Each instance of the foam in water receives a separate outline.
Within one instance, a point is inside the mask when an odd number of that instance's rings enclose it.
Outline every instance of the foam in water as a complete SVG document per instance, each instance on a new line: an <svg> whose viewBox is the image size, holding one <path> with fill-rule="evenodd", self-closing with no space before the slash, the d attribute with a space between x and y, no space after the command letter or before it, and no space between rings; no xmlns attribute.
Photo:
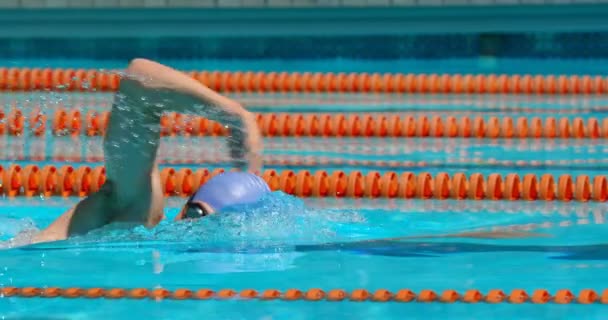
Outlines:
<svg viewBox="0 0 608 320"><path fill-rule="evenodd" d="M200 219L193 220L173 221L165 220L153 229L149 229L142 226L136 227L128 231L122 230L97 230L84 237L74 239L74 241L87 241L92 238L96 241L184 241L202 241L216 243L234 242L293 241L324 241L336 237L336 223L348 223L364 221L362 217L353 212L325 210L320 211L307 208L302 200L281 192L274 192L268 194L256 204L241 205L227 208L220 213Z"/></svg>
<svg viewBox="0 0 608 320"><path fill-rule="evenodd" d="M100 243L135 242L179 242L221 244L228 244L232 247L255 245L314 243L326 242L340 237L339 230L346 224L361 224L366 221L363 216L353 211L345 210L320 210L307 208L302 200L279 191L270 193L257 203L230 207L220 213L200 219L176 221L166 219L152 229L141 226L126 228L114 224L92 231L86 235L73 237L65 242L66 245L76 245ZM17 235L1 247L15 247L29 244L31 237L38 231L32 223L22 225Z"/></svg>
<svg viewBox="0 0 608 320"><path fill-rule="evenodd" d="M29 218L16 219L12 218L4 217L0 219L0 249L12 248L30 244L33 237L36 234L40 231L36 226L33 220Z"/></svg>

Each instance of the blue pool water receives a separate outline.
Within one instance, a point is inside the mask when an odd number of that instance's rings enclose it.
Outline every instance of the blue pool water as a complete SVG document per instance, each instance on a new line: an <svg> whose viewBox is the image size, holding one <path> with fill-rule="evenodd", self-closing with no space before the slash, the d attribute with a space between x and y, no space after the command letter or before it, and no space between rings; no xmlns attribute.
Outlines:
<svg viewBox="0 0 608 320"><path fill-rule="evenodd" d="M170 222L185 200L177 197L167 199L167 220L151 231L141 228L126 231L104 230L66 241L0 250L0 286L114 287L244 289L366 289L457 290L524 289L529 292L541 288L554 292L559 289L603 291L608 267L606 216L605 203L560 202L351 199L298 199L277 191L260 205L193 223ZM387 171L377 161L396 160L413 163L389 170L421 172L572 174L603 175L607 165L603 155L608 146L604 139L549 140L545 139L375 138L265 138L266 160L285 159L292 164L268 165L267 169L371 171ZM95 319L104 316L114 319L141 317L188 319L195 317L239 319L298 319L344 317L388 319L478 319L483 317L514 319L602 319L603 305L544 305L339 302L184 301L53 299L0 298L0 312L9 319L20 318ZM604 97L363 95L276 95L234 94L258 112L381 112L386 114L458 116L593 117L603 119L607 101ZM20 137L0 136L0 165L102 166L101 137L37 137L27 134ZM0 240L8 240L24 230L43 228L80 199L72 197L28 198L0 198ZM159 155L162 167L228 167L221 138L164 138ZM53 110L60 107L102 110L110 108L111 94L7 94L0 95L3 110L16 106L26 109L38 104ZM531 237L511 239L454 238L445 235L492 230L532 231ZM257 62L256 69L302 70L306 64ZM559 71L589 73L594 61L579 61ZM328 64L310 69L324 71L361 70L354 64ZM24 61L21 65L67 66L67 61ZM331 166L297 164L307 158L333 160ZM365 62L366 70L387 71L390 66ZM466 60L460 72L475 72L476 60ZM199 70L207 67L201 63L183 62L183 66ZM81 67L118 67L119 63L97 63ZM230 61L216 64L229 70ZM346 159L360 161L352 165L345 164ZM544 73L556 72L545 64ZM427 72L437 66L426 63ZM530 160L541 162L530 166Z"/></svg>

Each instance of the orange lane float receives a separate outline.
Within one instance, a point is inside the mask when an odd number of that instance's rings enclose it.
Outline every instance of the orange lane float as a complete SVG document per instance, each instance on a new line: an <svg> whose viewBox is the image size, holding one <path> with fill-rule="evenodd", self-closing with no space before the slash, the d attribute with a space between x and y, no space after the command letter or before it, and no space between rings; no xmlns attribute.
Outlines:
<svg viewBox="0 0 608 320"><path fill-rule="evenodd" d="M257 115L257 121L263 135L269 137L292 136L343 137L407 137L484 138L518 139L532 138L593 139L608 138L608 118L561 118L549 117L543 120L539 117L492 117L488 118L463 116L459 117L419 116L371 114L360 114L265 113ZM7 112L0 110L0 134L16 136L29 132L37 136L43 135L49 131L56 135L84 135L93 136L104 135L109 121L109 111L95 111L81 112L77 109L67 109L59 108L49 115L36 108L28 114L19 109L12 109ZM228 134L229 130L219 123L202 117L175 113L167 113L161 117L161 136L223 136Z"/></svg>
<svg viewBox="0 0 608 320"><path fill-rule="evenodd" d="M371 171L365 174L359 171L346 172L337 170L332 172L321 170L313 172L306 170L295 171L289 170L280 171L266 170L261 174L272 190L280 190L286 193L301 197L391 198L446 199L473 200L576 201L585 202L589 201L604 202L608 200L608 182L605 176L596 176L592 179L587 175L573 176L565 174L557 177L546 173L539 177L533 174L520 175L513 173L504 176L495 173L485 176L479 173L468 174L456 173L451 176L446 173L431 174L426 172L419 173L405 172L400 173ZM77 168L67 165L62 167L29 165L22 168L18 165L13 165L7 168L0 167L1 193L9 197L41 195L48 196L85 196L98 190L105 180L105 170L103 166L95 167L82 166ZM167 167L161 169L161 181L163 190L166 196L189 196L209 179L226 170L219 168L212 171L205 169L173 168Z"/></svg>
<svg viewBox="0 0 608 320"><path fill-rule="evenodd" d="M224 301L248 301L253 300L264 301L349 302L438 303L483 303L496 304L500 303L519 304L570 304L574 303L583 305L608 303L608 288L601 293L591 289L583 289L576 295L573 290L565 289L558 290L553 293L545 289L537 289L533 291L528 291L521 289L514 289L510 291L495 289L484 292L474 289L462 291L450 289L439 291L424 289L418 292L408 289L391 290L383 289L370 290L364 289L345 290L341 289L333 289L325 290L318 288L277 290L279 289L266 289L262 290L250 289L237 290L231 289L189 289L183 288L172 290L161 288L152 289L142 288L88 288L72 287L68 288L52 287L39 288L35 287L2 287L0 293L4 298L57 298L74 299L78 298L95 299L120 299L137 300L146 299L161 300L165 299L171 300Z"/></svg>
<svg viewBox="0 0 608 320"><path fill-rule="evenodd" d="M391 93L439 93L462 94L608 94L608 78L599 76L553 75L531 75L527 74L517 75L493 74L418 74L378 73L264 72L239 71L235 72L211 71L185 71L189 76L215 90L222 92L303 92L307 93L328 92ZM0 68L0 91L23 91L46 90L71 91L115 91L119 88L121 75L119 71L105 71L93 69Z"/></svg>

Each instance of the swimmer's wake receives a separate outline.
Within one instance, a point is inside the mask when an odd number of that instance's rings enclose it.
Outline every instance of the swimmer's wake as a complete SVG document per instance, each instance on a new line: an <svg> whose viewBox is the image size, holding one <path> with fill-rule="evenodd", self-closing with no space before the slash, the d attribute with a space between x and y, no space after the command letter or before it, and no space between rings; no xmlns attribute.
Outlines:
<svg viewBox="0 0 608 320"><path fill-rule="evenodd" d="M522 252L552 254L549 259L579 260L608 260L608 244L560 246L501 245L481 244L462 242L427 242L399 240L379 240L375 241L361 241L304 245L291 245L269 242L261 245L251 244L244 246L225 244L205 244L194 242L184 242L178 243L158 242L120 243L68 245L62 246L58 243L49 243L20 248L15 250L32 251L41 251L100 250L125 250L130 251L134 249L166 251L174 254L187 253L197 253L260 254L293 253L310 253L328 251L336 251L357 254L396 257L431 257L436 258L446 255L476 253Z"/></svg>
<svg viewBox="0 0 608 320"><path fill-rule="evenodd" d="M608 260L608 245L560 246L500 245L453 242L454 238L484 238L484 234L464 233L440 236L413 236L396 238L342 241L346 238L339 235L337 227L346 224L362 227L367 225L367 221L358 213L352 211L326 210L308 210L301 199L279 192L274 192L267 195L257 204L232 207L223 214L203 219L173 222L165 221L152 230L142 227L125 230L100 229L86 235L56 242L37 244L16 249L27 251L56 251L113 250L121 251L144 250L155 250L176 254L271 254L308 253L328 251L338 251L356 254L389 256L396 257L433 257L462 253L524 252L552 253L554 259L583 259ZM529 233L493 233L495 238L534 235Z"/></svg>
<svg viewBox="0 0 608 320"><path fill-rule="evenodd" d="M76 236L66 240L32 245L28 248L67 248L148 247L171 245L186 245L190 244L208 246L247 247L251 245L312 243L324 243L334 240L338 237L338 228L344 225L357 225L366 226L365 220L361 214L348 210L315 210L307 208L302 200L296 197L278 191L266 194L260 201L253 204L231 206L218 215L212 215L204 219L197 219L174 221L165 220L152 229L141 226L127 228L114 224L90 232L82 236ZM21 243L15 243L14 247L28 245L27 239L22 236Z"/></svg>

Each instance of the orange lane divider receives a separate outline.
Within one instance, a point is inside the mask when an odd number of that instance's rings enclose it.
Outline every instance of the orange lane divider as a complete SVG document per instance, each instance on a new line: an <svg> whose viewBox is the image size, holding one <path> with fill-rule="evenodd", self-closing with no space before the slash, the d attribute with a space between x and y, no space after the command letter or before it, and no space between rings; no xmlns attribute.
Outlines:
<svg viewBox="0 0 608 320"><path fill-rule="evenodd" d="M608 78L597 76L538 75L456 74L408 74L370 73L268 72L250 72L190 71L184 73L213 89L222 92L349 92L372 93L441 93L464 94L497 94L501 93L520 94L601 94L608 93ZM90 69L72 69L0 68L0 91L60 90L65 91L116 91L119 87L121 75L118 71L105 71Z"/></svg>
<svg viewBox="0 0 608 320"><path fill-rule="evenodd" d="M487 294L475 289L460 291L450 289L440 292L432 290L422 290L415 292L409 289L402 289L395 291L384 289L371 290L361 289L355 289L351 291L340 289L325 290L317 288L307 289L288 289L283 291L275 289L267 289L263 290L247 289L240 290L226 289L215 290L209 289L180 289L170 290L162 288L151 289L143 288L87 288L73 287L69 288L49 287L44 288L32 287L2 287L0 291L3 297L35 298L64 298L111 299L134 299L207 300L224 301L228 300L291 301L310 301L343 302L347 301L366 302L434 303L486 303L495 304L500 303L521 304L525 303L540 304L552 303L557 304L608 304L608 289L604 290L601 295L591 289L582 289L577 296L572 290L566 289L557 290L554 294L545 289L538 289L530 292L522 289L514 289L509 293L499 289L488 290Z"/></svg>
<svg viewBox="0 0 608 320"><path fill-rule="evenodd" d="M426 172L415 174L411 172L400 173L371 171L366 174L356 171L349 172L339 171L328 172L324 170L313 172L306 170L296 171L286 170L278 172L274 170L265 170L261 175L273 190L278 190L301 197L398 198L492 200L532 200L588 201L605 202L608 198L608 182L605 176L596 176L592 181L585 174L575 177L565 174L557 178L547 173L539 178L533 174L519 175L514 173L508 174L504 177L498 173L485 176L479 173L473 173L468 176L463 173L457 173L451 176L446 173L438 173L434 176ZM0 166L0 175L2 183L2 194L9 196L59 195L66 196L85 196L99 189L105 180L105 170L103 166L92 168L85 166L75 168L69 165L57 168L53 166L38 167L34 165L24 166L13 165L5 169ZM186 168L163 168L160 173L163 191L168 196L189 196L210 178L224 171L220 168L210 171L206 169L193 170Z"/></svg>
<svg viewBox="0 0 608 320"><path fill-rule="evenodd" d="M492 117L488 118L463 116L457 117L384 115L364 114L307 114L285 113L266 113L257 115L257 121L263 136L326 136L411 137L496 138L608 138L608 119L589 118L585 120L579 117L573 119L549 117L544 120L538 117L529 118L523 117ZM53 134L58 135L72 134L77 135L82 134L93 136L105 134L109 119L109 111L88 111L85 115L76 109L60 109L48 116L36 108L27 116L19 109L13 109L6 114L0 110L0 134L23 135L27 126L34 135L42 135L46 133L47 121L53 121L50 125ZM228 134L228 129L217 122L198 116L184 115L177 113L167 113L161 119L161 135L166 136L222 136Z"/></svg>

